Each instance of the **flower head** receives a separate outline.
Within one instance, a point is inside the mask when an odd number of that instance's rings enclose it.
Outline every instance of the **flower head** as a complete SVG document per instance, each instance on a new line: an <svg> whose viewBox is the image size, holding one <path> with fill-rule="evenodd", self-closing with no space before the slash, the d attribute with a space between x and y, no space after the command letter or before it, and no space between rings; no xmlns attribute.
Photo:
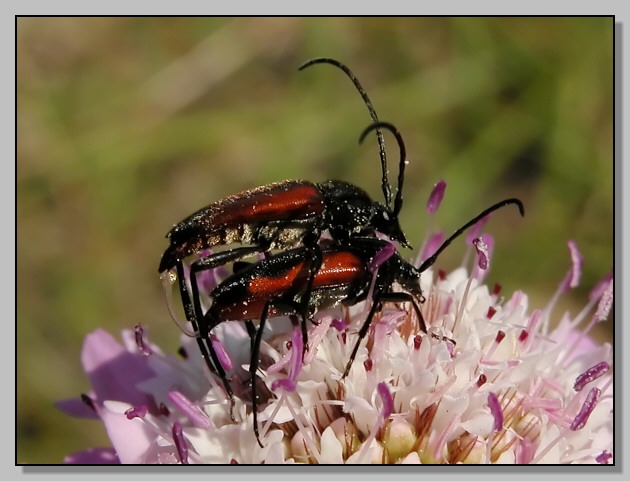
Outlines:
<svg viewBox="0 0 630 481"><path fill-rule="evenodd" d="M609 275L591 291L587 305L575 318L565 313L555 327L552 322L554 307L560 295L579 281L583 259L574 242L570 244L571 267L547 306L530 310L528 296L521 290L504 299L498 286L489 289L483 282L492 251L492 238L484 234L473 239L478 256L470 274L464 266L451 272L426 270L422 275L423 302L419 305L428 332L424 332L410 303L385 304L372 323L346 376L346 366L370 306L370 299L349 307L322 308L308 325L308 350L303 349L301 326L289 317L269 319L261 345L256 379L261 446L254 435L250 375L251 334L242 322L226 321L213 329L210 338L222 366L229 374L235 397L233 413L220 379L206 368L194 338L182 336L181 358L163 353L139 326L122 334L122 344L100 329L86 336L81 360L93 389L79 398L58 403L62 410L76 416L99 418L104 424L113 446L69 455L66 462L274 464L293 463L408 463L436 464L459 463L612 463L613 356L610 344L597 345L588 335L591 327L607 318L613 301L613 279ZM374 261L373 271L393 252L388 246Z"/></svg>
<svg viewBox="0 0 630 481"><path fill-rule="evenodd" d="M257 381L266 387L260 401L263 449L255 442L247 385L247 359L238 359L242 368L232 372L232 383L237 384L236 422L231 420L226 397L214 375L207 374L192 338L183 337L184 360L165 354L145 338L138 342L138 329L123 332L123 346L101 329L87 336L81 358L94 388L81 400L61 402L58 406L73 415L98 417L104 423L114 448L88 451L68 456L67 462L190 463L384 462L389 463L542 463L609 462L612 455L612 355L610 345L597 346L579 329L578 320L565 315L556 329L542 333L543 317L550 315L552 306L528 313L528 296L518 291L505 301L459 268L443 278L433 279L429 270L422 280L427 299L421 310L430 329L447 333L456 343L454 350L448 343L420 332L411 310L387 307L372 328L346 379L341 378L363 311L359 305L345 312L323 311L309 333L309 350L301 366L301 337L298 330L276 326L261 348L261 372ZM246 330L238 323L225 322L213 333L228 347L243 349L250 342ZM600 298L591 300L591 308L604 299L608 289L601 289Z"/></svg>

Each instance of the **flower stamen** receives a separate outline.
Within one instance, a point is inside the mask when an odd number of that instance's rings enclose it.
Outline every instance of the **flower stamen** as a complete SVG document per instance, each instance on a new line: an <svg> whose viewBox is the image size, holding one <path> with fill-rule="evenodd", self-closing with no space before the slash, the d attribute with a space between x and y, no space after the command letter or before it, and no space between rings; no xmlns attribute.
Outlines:
<svg viewBox="0 0 630 481"><path fill-rule="evenodd" d="M149 346L144 342L144 331L141 324L137 324L134 328L135 339L138 349L143 355L148 356L153 353Z"/></svg>
<svg viewBox="0 0 630 481"><path fill-rule="evenodd" d="M501 406L495 393L490 391L487 398L488 406L492 415L494 419L493 430L496 431L501 431L503 427L503 412Z"/></svg>
<svg viewBox="0 0 630 481"><path fill-rule="evenodd" d="M188 446L186 441L183 435L183 430L181 424L177 421L175 421L172 428L172 435L174 443L176 447L178 456L181 464L188 464Z"/></svg>
<svg viewBox="0 0 630 481"><path fill-rule="evenodd" d="M592 388L589 392L585 401L584 402L580 411L575 417L573 421L570 426L570 430L575 431L582 429L585 425L590 415L594 409L600 396L601 392L598 388Z"/></svg>
<svg viewBox="0 0 630 481"><path fill-rule="evenodd" d="M201 412L199 408L188 399L185 395L178 391L169 391L168 396L169 400L197 427L205 429L209 428L211 425L209 418Z"/></svg>
<svg viewBox="0 0 630 481"><path fill-rule="evenodd" d="M608 363L603 361L588 369L577 377L573 387L575 391L581 391L585 385L599 378L609 371L610 367Z"/></svg>
<svg viewBox="0 0 630 481"><path fill-rule="evenodd" d="M130 420L135 418L139 418L142 419L147 415L148 411L148 407L145 405L141 405L139 406L135 406L131 408L130 408L126 411L125 412L126 418Z"/></svg>

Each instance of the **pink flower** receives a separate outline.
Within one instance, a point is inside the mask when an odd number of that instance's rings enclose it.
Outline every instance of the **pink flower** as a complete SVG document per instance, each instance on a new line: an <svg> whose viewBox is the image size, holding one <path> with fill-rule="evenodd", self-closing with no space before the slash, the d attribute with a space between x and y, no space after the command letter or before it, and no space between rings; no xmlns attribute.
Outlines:
<svg viewBox="0 0 630 481"><path fill-rule="evenodd" d="M369 330L346 377L343 372L372 300L352 306L322 309L309 325L308 350L304 351L300 326L287 317L269 319L261 346L256 382L261 447L254 434L249 370L251 339L243 323L226 321L213 329L210 340L224 369L228 371L235 398L232 412L222 382L206 368L193 337L182 336L182 359L164 353L147 339L142 327L122 332L122 345L100 328L86 337L81 359L93 391L56 405L72 416L101 419L113 446L90 449L67 456L66 463L150 463L213 464L356 463L447 464L463 463L570 464L607 464L613 461L613 357L611 344L598 344L588 335L592 327L608 317L613 301L613 276L608 275L590 291L586 306L573 318L566 312L557 323L553 314L559 297L579 283L584 259L575 242L569 242L570 268L546 306L530 309L527 294L518 290L505 299L498 284L491 288L482 283L489 268L494 243L491 236L478 234L487 216L468 235L478 254L469 274L464 266L450 273L425 271L421 278L424 301L419 305L429 333L421 332L414 309L404 305L386 305ZM204 272L204 290L212 289L226 274L224 269ZM442 234L431 237L418 261L423 262L441 246ZM434 214L444 192L445 183L437 184L427 208ZM369 265L373 273L395 250L389 244ZM169 309L175 320L172 298L167 295ZM162 277L166 287L174 281L170 276Z"/></svg>
<svg viewBox="0 0 630 481"><path fill-rule="evenodd" d="M422 282L426 300L421 308L430 332L440 332L457 344L419 332L412 309L387 305L379 321L374 323L346 379L341 376L365 312L363 305L320 311L309 332L309 348L302 363L301 333L285 318L271 319L270 332L261 345L260 382L259 423L264 448L259 447L253 432L248 383L249 337L242 323L226 322L213 331L233 360L232 381L236 397L233 422L220 381L206 370L193 339L183 336L184 359L163 354L140 329L124 331L121 344L100 328L86 337L81 360L92 384L92 391L81 398L58 403L60 409L79 417L98 417L104 424L113 446L68 455L66 462L83 464L112 462L131 463L377 463L612 463L612 347L608 344L598 345L588 335L589 327L607 315L612 299L612 276L594 291L584 310L572 318L567 314L551 329L556 294L548 305L530 311L528 297L519 290L506 300L461 268L434 279L431 270L424 272Z"/></svg>

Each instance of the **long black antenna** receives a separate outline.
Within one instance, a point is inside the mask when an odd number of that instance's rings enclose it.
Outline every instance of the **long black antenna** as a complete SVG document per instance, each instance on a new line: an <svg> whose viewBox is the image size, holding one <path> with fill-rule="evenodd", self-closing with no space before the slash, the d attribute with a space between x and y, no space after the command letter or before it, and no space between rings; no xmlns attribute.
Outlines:
<svg viewBox="0 0 630 481"><path fill-rule="evenodd" d="M423 272L435 263L436 260L439 255L454 239L461 235L464 231L478 222L483 218L498 209L510 204L516 204L522 217L524 214L524 207L521 201L516 198L510 198L499 202L486 209L458 229L447 239L446 239L433 255L426 259L418 268L419 272Z"/></svg>
<svg viewBox="0 0 630 481"><path fill-rule="evenodd" d="M387 207L393 215L393 217L397 217L402 208L403 199L402 197L404 178L404 173L407 162L406 161L406 148L402 136L396 127L392 124L388 122L379 121L368 126L362 133L359 140L359 144L363 141L365 137L371 130L384 128L392 132L396 138L400 151L400 155L397 190L393 208Z"/></svg>
<svg viewBox="0 0 630 481"><path fill-rule="evenodd" d="M360 94L369 111L371 118L376 123L380 122L371 101L357 78L348 67L335 59L321 57L312 59L306 62L299 67L300 71L312 65L325 63L330 64L342 70L349 77ZM379 148L379 152L382 168L382 188L385 200L385 204L388 210L392 212L392 199L391 188L388 179L388 171L385 146L383 135L380 128L376 128L376 135Z"/></svg>

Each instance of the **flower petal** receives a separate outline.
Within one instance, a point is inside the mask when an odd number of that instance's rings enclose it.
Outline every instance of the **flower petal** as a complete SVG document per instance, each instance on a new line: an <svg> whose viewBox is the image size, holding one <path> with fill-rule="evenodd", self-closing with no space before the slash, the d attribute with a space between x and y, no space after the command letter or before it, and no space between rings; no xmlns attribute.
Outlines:
<svg viewBox="0 0 630 481"><path fill-rule="evenodd" d="M80 398L72 398L58 401L53 405L66 414L75 417L93 419L98 419L98 416L95 410L89 406Z"/></svg>
<svg viewBox="0 0 630 481"><path fill-rule="evenodd" d="M92 448L86 450L73 453L67 456L64 460L64 464L91 465L116 464L121 464L114 449L110 448Z"/></svg>
<svg viewBox="0 0 630 481"><path fill-rule="evenodd" d="M128 419L125 413L131 406L127 404L118 402L106 401L102 407L97 407L98 411L107 431L109 437L122 464L137 464L145 462L145 455L155 439L155 433L150 430L145 422L138 418Z"/></svg>
<svg viewBox="0 0 630 481"><path fill-rule="evenodd" d="M127 351L106 331L99 329L86 336L82 352L82 360L84 368L89 377L97 400L114 400L126 402L132 405L154 404L150 396L137 390L136 385L140 382L154 376L154 372L148 367L147 358L139 354L134 354Z"/></svg>

